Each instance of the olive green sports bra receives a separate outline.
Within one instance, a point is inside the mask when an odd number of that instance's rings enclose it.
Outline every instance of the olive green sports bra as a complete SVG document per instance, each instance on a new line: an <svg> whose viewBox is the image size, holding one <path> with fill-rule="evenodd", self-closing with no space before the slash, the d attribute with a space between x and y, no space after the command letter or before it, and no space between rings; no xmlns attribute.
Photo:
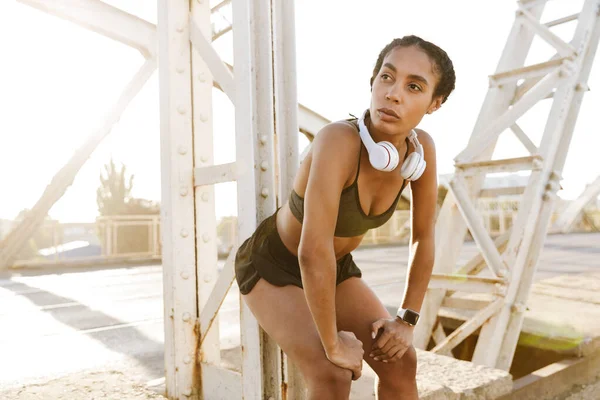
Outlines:
<svg viewBox="0 0 600 400"><path fill-rule="evenodd" d="M358 186L358 179L360 168L360 160L363 146L361 142L357 172L354 182L349 186L343 189L341 193L337 221L334 235L338 237L348 237L361 236L369 230L381 226L391 218L401 195L406 185L406 180L404 180L401 188L392 205L384 212L378 215L370 216L364 213L360 204ZM291 194L289 201L289 205L292 213L301 224L303 221L304 207L304 199L297 194L293 188ZM407 150L404 159L408 156L408 144Z"/></svg>

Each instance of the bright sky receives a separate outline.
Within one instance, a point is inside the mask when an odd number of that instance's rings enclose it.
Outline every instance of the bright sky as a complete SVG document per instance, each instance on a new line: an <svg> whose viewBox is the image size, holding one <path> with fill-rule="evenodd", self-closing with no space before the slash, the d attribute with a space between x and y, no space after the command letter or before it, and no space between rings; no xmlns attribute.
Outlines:
<svg viewBox="0 0 600 400"><path fill-rule="evenodd" d="M445 105L434 115L425 117L420 127L431 133L437 143L439 174L453 172L453 158L466 146L488 87L488 76L494 72L515 17L516 1L444 0L414 1L381 0L363 1L333 0L296 0L296 31L298 94L300 102L331 120L346 118L349 113L359 114L369 103L369 78L378 53L391 39L414 33L437 44L448 52L454 63L457 76L457 88ZM13 63L0 66L0 105L4 111L0 125L0 218L13 218L21 209L33 206L53 176L84 140L102 124L104 116L143 61L143 57L131 48L20 3L2 1L0 5L0 33ZM81 170L68 192L50 211L51 216L65 222L92 221L96 215L96 191L102 166L112 157L135 175L133 196L160 200L160 166L158 77L156 72L146 86L133 101L111 133ZM575 198L600 172L598 160L600 94L591 90L584 98L563 174L561 198ZM234 161L232 106L222 94L214 93L215 158L218 163ZM550 103L546 102L519 120L520 124L537 145L541 137ZM156 1L112 0L107 2L156 24ZM235 184L217 187L216 211L219 216L236 214ZM583 1L549 1L542 20L547 21L578 12ZM525 155L523 148L508 132L501 137L495 159ZM536 57L528 60L528 64L547 60L553 53L549 46L536 39L534 46ZM231 32L216 41L215 46L226 60L231 61L230 50L232 37ZM598 56L588 84L593 90L600 86L600 61ZM574 27L572 22L556 32L568 40Z"/></svg>

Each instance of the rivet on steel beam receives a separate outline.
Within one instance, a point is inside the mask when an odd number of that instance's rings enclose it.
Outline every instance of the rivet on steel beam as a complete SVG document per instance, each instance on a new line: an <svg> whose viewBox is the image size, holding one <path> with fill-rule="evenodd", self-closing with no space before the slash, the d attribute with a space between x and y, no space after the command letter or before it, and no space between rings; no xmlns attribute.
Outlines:
<svg viewBox="0 0 600 400"><path fill-rule="evenodd" d="M206 242L210 241L210 235L208 233L204 233L202 237L204 242L206 243Z"/></svg>
<svg viewBox="0 0 600 400"><path fill-rule="evenodd" d="M260 144L264 145L265 144L267 143L267 135L261 135L260 138Z"/></svg>
<svg viewBox="0 0 600 400"><path fill-rule="evenodd" d="M187 153L187 148L184 146L179 146L178 150L179 154L184 155Z"/></svg>
<svg viewBox="0 0 600 400"><path fill-rule="evenodd" d="M179 192L182 197L186 196L188 194L188 190L187 187L181 187Z"/></svg>
<svg viewBox="0 0 600 400"><path fill-rule="evenodd" d="M185 356L183 360L185 364L189 364L191 362L191 358L188 354L187 356Z"/></svg>
<svg viewBox="0 0 600 400"><path fill-rule="evenodd" d="M200 113L199 117L202 122L206 122L208 119L208 115L205 113Z"/></svg>
<svg viewBox="0 0 600 400"><path fill-rule="evenodd" d="M268 189L266 188L262 188L261 192L261 196L265 198L268 197L269 193Z"/></svg>
<svg viewBox="0 0 600 400"><path fill-rule="evenodd" d="M182 279L187 280L189 277L189 272L187 271L182 271L180 275Z"/></svg>
<svg viewBox="0 0 600 400"><path fill-rule="evenodd" d="M189 321L190 319L190 314L187 312L185 312L182 316L182 320L185 322Z"/></svg>
<svg viewBox="0 0 600 400"><path fill-rule="evenodd" d="M183 66L179 66L176 68L176 72L181 74L182 73L186 70L185 69Z"/></svg>
<svg viewBox="0 0 600 400"><path fill-rule="evenodd" d="M267 161L263 161L260 166L262 171L266 171L268 169L268 165Z"/></svg>
<svg viewBox="0 0 600 400"><path fill-rule="evenodd" d="M207 162L208 161L208 157L206 155L202 155L201 157L201 161L203 162Z"/></svg>
<svg viewBox="0 0 600 400"><path fill-rule="evenodd" d="M188 236L188 231L185 229L181 229L180 234L181 236L185 238L186 237Z"/></svg>
<svg viewBox="0 0 600 400"><path fill-rule="evenodd" d="M180 33L184 31L184 27L186 27L182 24L178 26L177 25L176 31Z"/></svg>
<svg viewBox="0 0 600 400"><path fill-rule="evenodd" d="M206 202L209 200L209 196L208 192L203 192L201 195L202 200Z"/></svg>
<svg viewBox="0 0 600 400"><path fill-rule="evenodd" d="M204 277L204 281L207 283L211 281L212 279L212 275L210 274L206 274Z"/></svg>
<svg viewBox="0 0 600 400"><path fill-rule="evenodd" d="M206 80L206 74L204 72L200 72L199 74L198 72L197 79L201 82L205 82Z"/></svg>
<svg viewBox="0 0 600 400"><path fill-rule="evenodd" d="M182 393L183 395L187 397L191 396L192 392L192 389L189 387L185 389Z"/></svg>
<svg viewBox="0 0 600 400"><path fill-rule="evenodd" d="M526 311L527 310L527 306L525 304L521 303L516 303L511 306L511 311L513 312L517 312L522 313Z"/></svg>
<svg viewBox="0 0 600 400"><path fill-rule="evenodd" d="M179 114L184 115L186 112L186 110L184 106L183 105L179 105L177 108L177 110Z"/></svg>

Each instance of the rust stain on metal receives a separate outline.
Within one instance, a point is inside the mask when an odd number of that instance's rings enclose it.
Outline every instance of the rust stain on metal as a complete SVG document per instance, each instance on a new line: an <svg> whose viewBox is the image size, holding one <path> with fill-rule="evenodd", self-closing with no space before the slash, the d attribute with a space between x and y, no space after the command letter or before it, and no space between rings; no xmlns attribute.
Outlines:
<svg viewBox="0 0 600 400"><path fill-rule="evenodd" d="M193 380L192 384L193 390L198 396L201 396L202 390L202 377L201 362L203 358L201 343L202 341L200 335L200 325L198 319L194 325L193 332L195 339L195 347L193 365Z"/></svg>
<svg viewBox="0 0 600 400"><path fill-rule="evenodd" d="M282 400L287 400L288 385L286 382L282 382L281 387Z"/></svg>

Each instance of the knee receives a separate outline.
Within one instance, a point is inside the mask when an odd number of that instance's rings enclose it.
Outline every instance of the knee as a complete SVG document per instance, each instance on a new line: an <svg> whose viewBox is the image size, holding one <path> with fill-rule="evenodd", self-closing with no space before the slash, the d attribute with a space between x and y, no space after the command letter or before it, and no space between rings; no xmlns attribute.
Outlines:
<svg viewBox="0 0 600 400"><path fill-rule="evenodd" d="M416 381L417 363L416 351L412 345L405 353L401 359L393 363L389 363L387 368L379 370L378 373L379 381L381 385L390 386L401 386Z"/></svg>
<svg viewBox="0 0 600 400"><path fill-rule="evenodd" d="M324 360L314 364L308 373L304 374L309 390L316 390L323 391L326 393L342 393L349 392L352 380L352 373L350 370L339 367L329 361L329 360L325 359Z"/></svg>

